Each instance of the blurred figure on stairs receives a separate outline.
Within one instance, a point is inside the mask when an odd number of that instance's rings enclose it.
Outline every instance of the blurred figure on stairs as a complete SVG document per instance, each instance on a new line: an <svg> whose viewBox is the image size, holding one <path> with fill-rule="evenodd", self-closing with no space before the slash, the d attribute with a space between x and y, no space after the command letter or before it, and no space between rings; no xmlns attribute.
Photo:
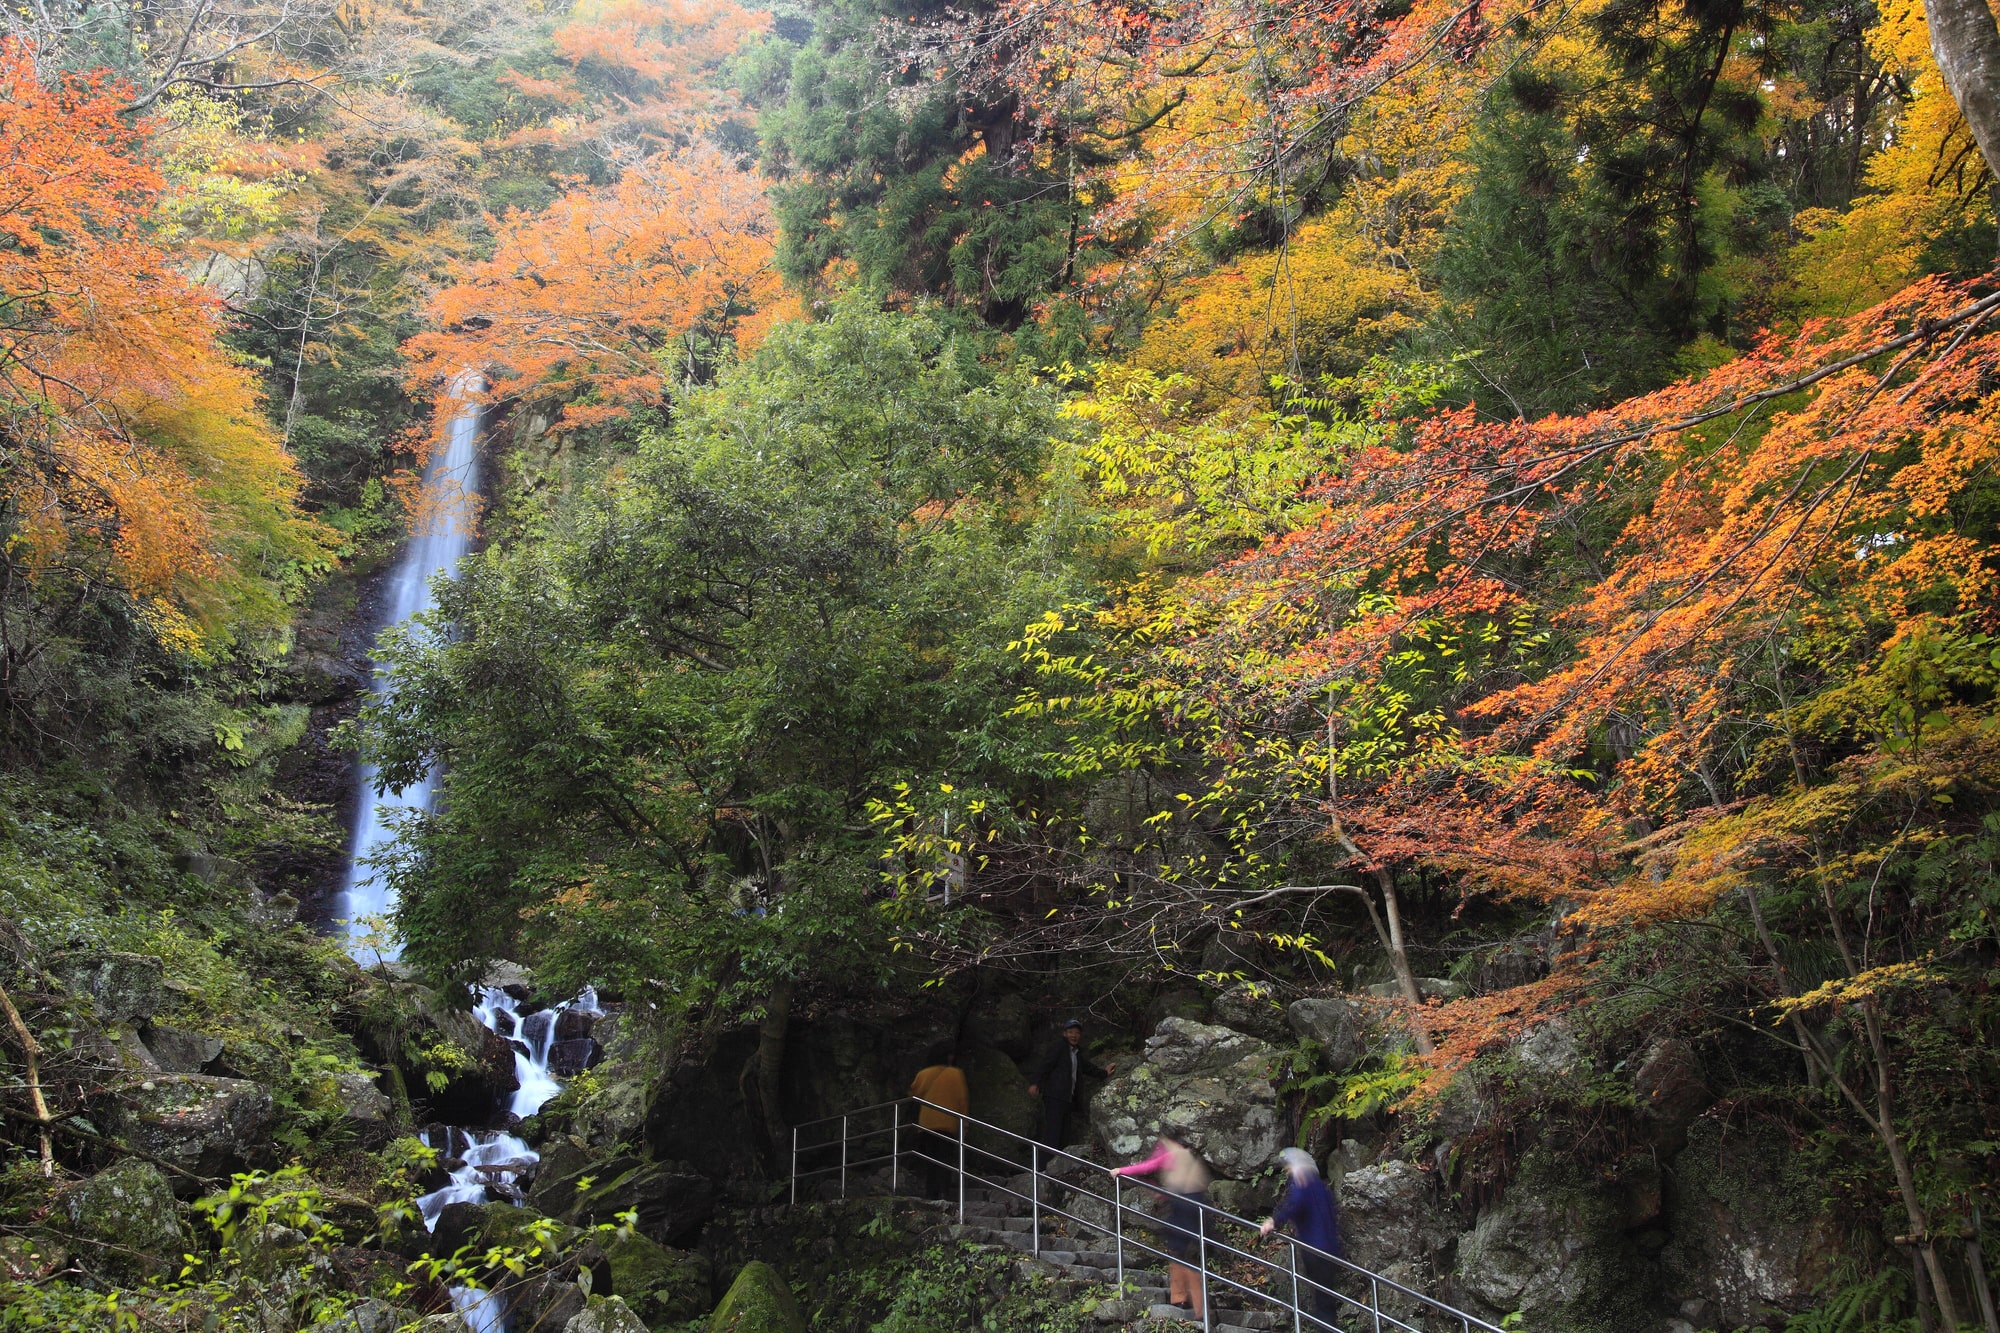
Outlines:
<svg viewBox="0 0 2000 1333"><path fill-rule="evenodd" d="M1204 1307L1203 1283L1194 1265L1199 1264L1210 1173L1205 1161L1188 1145L1186 1132L1174 1126L1163 1127L1153 1153L1145 1160L1114 1169L1113 1176L1157 1175L1159 1186L1169 1195L1169 1208L1164 1227L1164 1244L1172 1259L1169 1264L1170 1302L1201 1318Z"/></svg>
<svg viewBox="0 0 2000 1333"><path fill-rule="evenodd" d="M910 1087L910 1096L929 1104L920 1107L912 1151L923 1164L926 1198L942 1199L953 1195L959 1159L960 1115L969 1114L969 1087L954 1047L949 1043L937 1043L925 1053L930 1063L918 1072Z"/></svg>
<svg viewBox="0 0 2000 1333"><path fill-rule="evenodd" d="M1296 1249L1301 1309L1331 1329L1338 1299L1331 1291L1337 1277L1337 1266L1329 1256L1344 1257L1336 1202L1313 1157L1301 1148L1288 1148L1279 1154L1289 1173L1288 1187L1272 1216L1261 1223L1260 1234L1268 1238L1278 1227L1287 1226L1302 1244Z"/></svg>

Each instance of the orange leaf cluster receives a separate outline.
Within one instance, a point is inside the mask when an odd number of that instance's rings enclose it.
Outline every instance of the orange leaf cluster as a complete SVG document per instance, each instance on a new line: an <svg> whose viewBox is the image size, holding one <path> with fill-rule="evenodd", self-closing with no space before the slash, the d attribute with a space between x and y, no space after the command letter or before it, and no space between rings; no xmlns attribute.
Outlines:
<svg viewBox="0 0 2000 1333"><path fill-rule="evenodd" d="M658 405L709 347L752 344L786 308L781 281L772 265L776 234L759 181L714 149L702 147L636 163L610 188L573 190L540 214L511 214L497 225L493 258L464 266L456 282L435 297L430 311L439 328L408 343L415 376L435 381L471 368L486 373L488 397L561 406L561 423L572 428L619 417L637 406Z"/></svg>
<svg viewBox="0 0 2000 1333"><path fill-rule="evenodd" d="M1432 617L1498 617L1535 608L1521 571L1554 550L1572 549L1585 516L1622 515L1622 531L1590 559L1603 574L1552 617L1577 650L1560 670L1490 691L1467 706L1464 720L1485 730L1471 750L1561 762L1585 749L1593 731L1617 716L1646 717L1651 735L1631 776L1644 783L1649 765L1684 775L1724 714L1730 682L1782 623L1839 630L1895 625L1942 606L1963 621L1989 627L1997 614L1991 550L1958 534L1941 517L1946 497L2000 458L2000 401L1991 388L2000 369L2000 337L1984 330L2000 301L1933 279L1851 319L1814 321L1793 334L1767 336L1749 353L1702 377L1586 415L1494 423L1467 409L1429 422L1410 451L1379 448L1352 459L1345 476L1327 487L1323 521L1286 536L1223 575L1237 596L1255 586L1271 604L1291 607L1366 570L1389 609L1348 619L1285 656L1295 680L1366 669L1415 622Z"/></svg>
<svg viewBox="0 0 2000 1333"><path fill-rule="evenodd" d="M221 634L234 622L276 624L282 614L270 581L285 561L319 558L323 534L292 507L300 479L264 420L254 378L229 358L217 341L217 302L183 278L170 255L147 237L162 181L141 153L145 127L129 125L118 109L128 92L96 76L63 75L50 86L39 82L29 48L11 38L0 43L0 346L0 498L9 558L37 581L60 574L111 585Z"/></svg>

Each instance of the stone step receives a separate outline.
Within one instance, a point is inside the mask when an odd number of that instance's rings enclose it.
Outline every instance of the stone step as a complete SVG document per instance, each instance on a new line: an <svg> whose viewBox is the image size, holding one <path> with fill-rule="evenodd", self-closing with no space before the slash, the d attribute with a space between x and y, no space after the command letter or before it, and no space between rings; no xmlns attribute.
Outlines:
<svg viewBox="0 0 2000 1333"><path fill-rule="evenodd" d="M1209 1314L1211 1333L1222 1333L1226 1330L1242 1330L1251 1333L1264 1333L1290 1324L1290 1317L1267 1312L1254 1312L1211 1306ZM1146 1317L1155 1320L1200 1324L1202 1319L1198 1314L1163 1301L1146 1307Z"/></svg>

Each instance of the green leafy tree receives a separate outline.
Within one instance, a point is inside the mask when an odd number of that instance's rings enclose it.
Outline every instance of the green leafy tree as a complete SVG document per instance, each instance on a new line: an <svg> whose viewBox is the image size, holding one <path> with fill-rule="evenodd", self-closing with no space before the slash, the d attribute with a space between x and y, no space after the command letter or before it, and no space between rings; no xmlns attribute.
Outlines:
<svg viewBox="0 0 2000 1333"><path fill-rule="evenodd" d="M650 434L549 516L546 539L484 554L443 595L440 616L455 632L393 635L385 651L398 687L365 714L366 747L392 785L441 765L447 785L439 813L411 827L392 870L409 957L447 974L527 940L558 971L628 987L671 982L685 1002L762 1015L767 1025L767 1115L776 1126L776 1072L793 980L880 970L887 956L888 918L868 902L881 883L866 805L904 773L1004 773L1012 757L1001 712L1023 667L1005 646L1036 609L1071 594L1061 504L1031 485L1057 421L1052 392L1022 377L989 378L931 318L877 314L850 302L824 324L787 326L715 388L693 395L673 429Z"/></svg>

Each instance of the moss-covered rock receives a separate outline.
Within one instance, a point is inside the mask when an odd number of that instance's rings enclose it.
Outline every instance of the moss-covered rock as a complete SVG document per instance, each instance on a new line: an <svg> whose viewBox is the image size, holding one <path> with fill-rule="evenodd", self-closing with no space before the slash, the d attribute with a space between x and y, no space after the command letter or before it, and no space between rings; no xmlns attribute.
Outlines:
<svg viewBox="0 0 2000 1333"><path fill-rule="evenodd" d="M108 1026L145 1024L160 1009L165 995L163 962L159 957L115 950L81 950L57 955L49 969L76 997L87 997L98 1020Z"/></svg>
<svg viewBox="0 0 2000 1333"><path fill-rule="evenodd" d="M709 1320L709 1333L805 1333L806 1325L788 1284L775 1268L761 1261L753 1261L742 1269Z"/></svg>
<svg viewBox="0 0 2000 1333"><path fill-rule="evenodd" d="M264 1162L272 1151L269 1136L275 1110L271 1094L260 1085L244 1080L201 1075L160 1075L142 1082L113 1105L110 1116L113 1130L135 1146L196 1176L215 1178ZM190 1189L193 1182L181 1176L176 1183Z"/></svg>
<svg viewBox="0 0 2000 1333"><path fill-rule="evenodd" d="M625 1301L649 1328L660 1330L679 1326L706 1313L710 1307L711 1271L708 1259L697 1253L669 1249L639 1234L618 1237L604 1247L612 1281L611 1292Z"/></svg>
<svg viewBox="0 0 2000 1333"><path fill-rule="evenodd" d="M128 1158L64 1191L56 1204L66 1232L78 1242L74 1253L87 1269L117 1281L132 1281L170 1273L177 1267L188 1244L179 1206L163 1174L149 1163Z"/></svg>
<svg viewBox="0 0 2000 1333"><path fill-rule="evenodd" d="M585 1310L571 1318L565 1328L565 1333L647 1333L647 1326L622 1298L615 1295L610 1297L593 1297Z"/></svg>

